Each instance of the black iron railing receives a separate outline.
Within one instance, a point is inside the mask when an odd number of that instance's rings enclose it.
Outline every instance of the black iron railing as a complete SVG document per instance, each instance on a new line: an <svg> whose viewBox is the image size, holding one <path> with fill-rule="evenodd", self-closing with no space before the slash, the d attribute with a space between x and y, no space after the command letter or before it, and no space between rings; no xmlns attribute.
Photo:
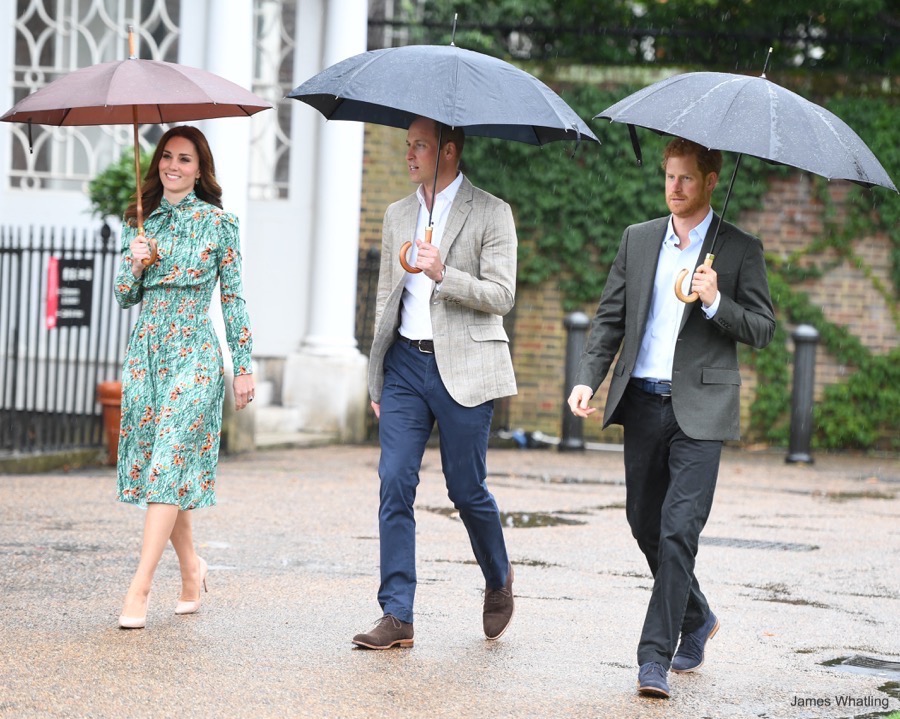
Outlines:
<svg viewBox="0 0 900 719"><path fill-rule="evenodd" d="M36 453L103 446L101 409L96 399L96 388L99 382L118 379L127 339L138 308L123 313L113 297L113 283L119 260L118 240L106 226L93 232L53 228L0 226L0 454ZM54 292L54 283L63 280L59 290ZM67 287L66 278L76 280Z"/></svg>

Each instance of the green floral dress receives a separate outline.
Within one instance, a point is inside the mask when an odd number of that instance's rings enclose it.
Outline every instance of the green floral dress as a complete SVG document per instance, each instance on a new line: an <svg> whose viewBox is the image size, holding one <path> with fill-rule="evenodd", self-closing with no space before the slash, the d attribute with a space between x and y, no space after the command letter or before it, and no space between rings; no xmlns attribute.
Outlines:
<svg viewBox="0 0 900 719"><path fill-rule="evenodd" d="M175 206L164 199L144 222L145 235L157 240L159 259L136 280L131 270L130 245L138 230L125 225L122 232L123 257L115 283L115 297L123 309L142 302L141 311L130 338L123 368L122 414L118 452L118 500L143 506L150 502L174 504L185 510L215 505L215 483L224 396L224 368L221 347L207 312L217 280L220 284L221 301L234 375L251 374L251 332L242 289L238 218L199 199L191 192Z"/></svg>

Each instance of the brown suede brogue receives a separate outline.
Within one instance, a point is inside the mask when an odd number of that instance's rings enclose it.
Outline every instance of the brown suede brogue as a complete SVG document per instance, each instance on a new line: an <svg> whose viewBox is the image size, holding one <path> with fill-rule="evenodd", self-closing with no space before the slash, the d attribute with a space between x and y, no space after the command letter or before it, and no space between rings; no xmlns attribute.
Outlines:
<svg viewBox="0 0 900 719"><path fill-rule="evenodd" d="M404 622L389 614L385 614L375 625L370 632L358 634L352 638L352 643L360 647L376 650L385 650L395 647L404 648L413 647L413 624Z"/></svg>
<svg viewBox="0 0 900 719"><path fill-rule="evenodd" d="M494 640L502 636L510 624L514 611L514 603L513 586L514 574L512 565L510 563L506 583L504 587L497 589L486 588L484 597L483 620L484 633L487 639Z"/></svg>

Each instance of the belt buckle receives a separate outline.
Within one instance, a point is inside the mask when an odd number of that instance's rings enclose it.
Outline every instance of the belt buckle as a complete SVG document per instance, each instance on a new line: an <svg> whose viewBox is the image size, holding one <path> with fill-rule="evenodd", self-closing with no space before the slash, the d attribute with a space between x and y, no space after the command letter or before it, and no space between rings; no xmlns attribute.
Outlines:
<svg viewBox="0 0 900 719"><path fill-rule="evenodd" d="M429 354L434 354L434 351L423 348L422 343L428 340L418 340L415 345L420 353Z"/></svg>
<svg viewBox="0 0 900 719"><path fill-rule="evenodd" d="M671 397L671 382L660 381L655 384L663 385L668 388L668 392L658 393L663 397Z"/></svg>

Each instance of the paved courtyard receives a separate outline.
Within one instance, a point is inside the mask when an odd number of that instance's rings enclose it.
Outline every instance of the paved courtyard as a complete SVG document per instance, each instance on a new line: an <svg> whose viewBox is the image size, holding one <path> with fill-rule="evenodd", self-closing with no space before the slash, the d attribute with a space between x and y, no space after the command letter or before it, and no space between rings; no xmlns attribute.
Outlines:
<svg viewBox="0 0 900 719"><path fill-rule="evenodd" d="M353 649L349 639L378 619L377 447L334 447L263 451L223 459L218 482L219 506L196 513L195 536L210 566L209 589L198 615L174 616L179 583L175 553L167 549L157 576L146 630L119 631L115 621L138 554L143 513L115 502L115 474L111 468L0 477L0 717L541 717L663 717L679 719L877 717L900 711L900 460L820 455L813 466L785 465L783 455L726 450L713 511L701 542L697 573L723 628L708 646L706 666L693 675L670 675L671 700L650 700L636 695L636 644L651 585L650 575L625 523L622 454L612 451L561 454L552 450L490 450L489 483L504 513L510 554L516 568L517 613L507 634L492 644L481 637L481 579L462 526L445 494L437 449L427 452L417 503L419 581L414 648L382 652Z"/></svg>

